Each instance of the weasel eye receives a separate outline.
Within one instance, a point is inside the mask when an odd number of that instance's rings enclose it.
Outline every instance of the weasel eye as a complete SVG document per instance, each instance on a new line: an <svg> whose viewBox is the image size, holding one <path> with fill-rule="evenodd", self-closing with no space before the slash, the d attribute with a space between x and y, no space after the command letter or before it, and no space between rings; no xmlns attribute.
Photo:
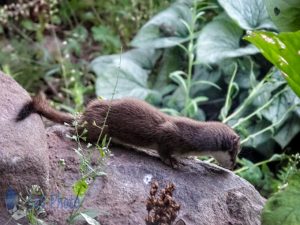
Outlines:
<svg viewBox="0 0 300 225"><path fill-rule="evenodd" d="M222 141L221 147L222 149L220 150L225 151L231 151L232 147L233 147L232 144L233 144L231 140L227 139L226 139Z"/></svg>

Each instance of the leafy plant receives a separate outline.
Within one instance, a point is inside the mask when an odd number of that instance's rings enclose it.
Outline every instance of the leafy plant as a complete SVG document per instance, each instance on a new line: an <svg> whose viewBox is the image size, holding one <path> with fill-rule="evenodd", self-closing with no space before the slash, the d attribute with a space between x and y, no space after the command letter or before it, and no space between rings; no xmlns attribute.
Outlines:
<svg viewBox="0 0 300 225"><path fill-rule="evenodd" d="M47 225L47 223L38 217L44 216L46 211L45 210L45 204L46 198L40 186L36 185L32 185L27 191L26 189L26 194L22 193L16 194L14 197L14 201L10 203L13 208L9 210L9 213L11 213L11 217L7 222L6 224L14 220L14 221L18 221L23 218L26 218L29 224L37 225Z"/></svg>
<svg viewBox="0 0 300 225"><path fill-rule="evenodd" d="M242 165L241 166L240 168L235 171L234 172L247 180L255 186L260 192L263 196L267 197L271 194L278 191L279 186L285 181L282 180L277 178L273 172L271 172L267 164L273 162L277 162L281 163L288 158L288 156L283 154L281 155L275 154L270 158L257 163L254 163L249 160L245 159L246 158L238 160L238 164ZM282 170L282 174L286 174L284 170Z"/></svg>
<svg viewBox="0 0 300 225"><path fill-rule="evenodd" d="M73 186L73 192L77 199L74 202L74 207L68 219L68 223L72 224L76 221L84 219L89 224L95 225L99 224L93 217L97 217L97 214L92 214L91 216L88 212L90 211L80 212L81 207L83 203L85 195L89 188L89 183L97 177L107 175L104 171L104 161L107 157L109 153L108 147L111 139L107 139L106 135L102 136L102 132L100 135L98 140L95 145L95 147L99 152L97 161L97 165L94 167L92 166L91 159L95 157L93 154L94 150L93 145L88 143L85 149L82 145L80 141L86 141L87 130L84 128L82 133L77 132L82 129L79 127L84 127L86 123L82 124L78 124L78 121L75 121L73 125L76 131L76 134L68 138L70 138L77 142L77 148L73 150L76 152L78 156L80 161L80 165L79 169L81 173L81 178L76 181ZM76 207L76 203L80 203L78 207Z"/></svg>
<svg viewBox="0 0 300 225"><path fill-rule="evenodd" d="M119 50L121 45L127 44L129 39L142 22L162 6L167 4L169 0L163 1L152 0L145 3L141 0L136 1L128 0L120 2L85 1L85 2L64 0L60 1L53 0L49 1L20 1L16 0L12 3L8 1L1 4L0 9L0 46L2 50L0 54L0 68L5 72L13 76L28 91L36 93L42 86L46 91L49 98L53 100L56 106L72 113L81 111L85 102L94 95L94 78L87 72L86 62L100 52L111 53Z"/></svg>
<svg viewBox="0 0 300 225"><path fill-rule="evenodd" d="M300 217L298 207L300 203L299 193L300 187L300 172L298 171L289 178L288 182L288 186L281 192L277 193L268 200L264 208L262 215L262 225L277 225L281 224L288 225L295 225L299 223Z"/></svg>
<svg viewBox="0 0 300 225"><path fill-rule="evenodd" d="M152 14L162 7L168 4L170 0L152 0L147 2L140 0L135 1L131 0L117 1L118 0L106 1L85 1L85 2L74 0L66 1L68 0L62 0L60 4L59 11L60 19L63 24L73 28L80 23L89 26L95 27L95 29L100 26L109 27L109 34L109 39L117 39L119 35L123 46L127 45L135 32ZM111 53L108 49L104 49L107 53ZM101 41L102 44L106 45L106 42ZM118 47L113 49L118 51ZM112 34L119 34L116 36Z"/></svg>
<svg viewBox="0 0 300 225"><path fill-rule="evenodd" d="M291 0L287 1L281 0L267 0L265 1L268 12L272 20L279 29L281 31L296 31L300 29L299 18L300 20L300 1L298 0Z"/></svg>
<svg viewBox="0 0 300 225"><path fill-rule="evenodd" d="M218 1L223 8L224 8L226 12L239 26L240 27L245 30L264 29L274 29L275 27L273 23L270 19L266 9L265 1L263 0L254 0L249 3L249 1L245 0L218 0Z"/></svg>
<svg viewBox="0 0 300 225"><path fill-rule="evenodd" d="M277 192L285 189L288 184L288 180L294 174L298 172L299 162L300 157L298 153L293 155L280 154L275 154L270 158L266 160L261 161L257 163L254 163L246 159L237 160L241 167L233 172L241 176L253 184L260 192L263 196L268 197ZM271 171L267 165L276 162L279 169L275 171Z"/></svg>
<svg viewBox="0 0 300 225"><path fill-rule="evenodd" d="M141 98L145 98L151 91L147 86L147 81L149 73L149 70L153 68L155 60L158 54L154 51L149 51L145 49L134 49L123 54L117 55L105 56L101 56L92 61L90 66L91 68L97 76L96 85L96 91L97 95L106 98L110 98L113 94L114 90L113 90L118 78L118 85L115 92L114 97L119 98L123 96L129 96Z"/></svg>
<svg viewBox="0 0 300 225"><path fill-rule="evenodd" d="M189 7L193 4L192 1L184 1L173 4L165 10L161 12L152 18L142 27L134 38L131 42L131 45L135 47L150 48L163 48L175 46L179 44L188 40L189 33L188 28L191 23L196 23L193 21L192 14ZM178 20L182 22L178 23Z"/></svg>
<svg viewBox="0 0 300 225"><path fill-rule="evenodd" d="M202 30L198 38L197 53L197 57L199 62L206 63L216 63L229 58L234 58L242 56L256 54L258 51L253 45L241 46L240 41L243 35L243 30L229 17L225 14L220 14L219 16L215 17L213 21L207 24Z"/></svg>
<svg viewBox="0 0 300 225"><path fill-rule="evenodd" d="M104 44L104 49L108 49L108 52L111 52L116 49L120 49L121 45L120 41L116 35L114 35L110 29L110 28L103 26L93 26L92 29L93 39L96 41Z"/></svg>
<svg viewBox="0 0 300 225"><path fill-rule="evenodd" d="M271 32L263 31L256 31L249 33L245 39L256 45L260 49L262 54L270 61L279 69L283 72L283 76L287 81L290 86L300 98L300 59L299 55L300 47L300 42L298 41L300 38L300 31L292 33L284 33L276 34Z"/></svg>

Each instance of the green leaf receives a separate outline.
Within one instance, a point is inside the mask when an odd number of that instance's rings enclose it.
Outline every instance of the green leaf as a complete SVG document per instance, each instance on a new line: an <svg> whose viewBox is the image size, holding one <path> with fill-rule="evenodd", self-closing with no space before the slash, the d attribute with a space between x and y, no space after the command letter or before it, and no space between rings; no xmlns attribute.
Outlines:
<svg viewBox="0 0 300 225"><path fill-rule="evenodd" d="M251 161L244 158L239 161L239 163L243 166L248 167L248 169L240 173L239 175L253 184L258 184L258 183L262 178L263 175L259 167L254 165Z"/></svg>
<svg viewBox="0 0 300 225"><path fill-rule="evenodd" d="M180 86L178 86L176 90L170 95L165 97L163 100L163 104L166 108L170 108L176 110L176 111L180 111L184 108L185 102L185 94L184 89Z"/></svg>
<svg viewBox="0 0 300 225"><path fill-rule="evenodd" d="M258 47L263 55L279 69L283 72L283 76L287 81L290 86L300 98L300 35L300 31L296 32L285 32L277 34L271 32L261 31L248 32L250 33L244 38L249 41Z"/></svg>
<svg viewBox="0 0 300 225"><path fill-rule="evenodd" d="M287 119L274 135L273 137L276 141L281 147L282 149L286 147L290 142L300 131L300 121L299 117L294 114L292 114L292 116Z"/></svg>
<svg viewBox="0 0 300 225"><path fill-rule="evenodd" d="M85 210L76 214L72 219L72 221L76 222L81 221L86 221L84 217L80 214L84 214L90 217L91 218L96 218L97 216L106 215L108 214L106 213L104 213L98 210L94 209L88 209L86 210Z"/></svg>
<svg viewBox="0 0 300 225"><path fill-rule="evenodd" d="M148 75L154 64L156 60L159 55L157 51L152 50L142 49L134 49L123 54L117 55L101 56L92 61L90 66L92 71L97 75L96 86L96 92L97 96L101 96L109 100L113 95L115 99L116 98L120 98L128 96L132 97L136 97L144 100L151 91L148 87L147 83L148 79ZM117 87L114 94L114 89L115 85Z"/></svg>
<svg viewBox="0 0 300 225"><path fill-rule="evenodd" d="M258 52L258 49L252 45L248 45L244 47L240 47L240 40L243 34L243 30L236 25L233 21L224 14L222 14L206 25L202 30L198 38L197 43L197 61L204 63L216 63L219 61L229 58L239 57L239 56L255 54Z"/></svg>
<svg viewBox="0 0 300 225"><path fill-rule="evenodd" d="M220 4L225 10L230 17L242 28L246 30L263 29L261 28L268 29L276 28L270 19L265 6L264 0L250 0L252 1L246 0L217 0Z"/></svg>
<svg viewBox="0 0 300 225"><path fill-rule="evenodd" d="M288 181L288 185L286 189L276 194L267 201L262 213L262 225L298 225L300 222L300 213L299 209L300 201L300 171L290 177Z"/></svg>
<svg viewBox="0 0 300 225"><path fill-rule="evenodd" d="M48 225L46 222L40 219L36 218L35 221L36 224L39 225Z"/></svg>
<svg viewBox="0 0 300 225"><path fill-rule="evenodd" d="M300 29L300 0L266 0L266 6L269 14L272 20L278 28L282 31L296 31Z"/></svg>
<svg viewBox="0 0 300 225"><path fill-rule="evenodd" d="M174 71L174 72L170 74L170 78L180 86L181 86L186 94L188 93L188 90L185 80L181 77L182 76L180 75L184 73L181 71Z"/></svg>
<svg viewBox="0 0 300 225"><path fill-rule="evenodd" d="M175 116L180 116L180 113L177 111L173 109L169 108L162 108L161 111L170 115Z"/></svg>
<svg viewBox="0 0 300 225"><path fill-rule="evenodd" d="M263 111L262 110L262 115L268 120L274 124L275 123L280 120L283 115L286 111L291 105L299 104L300 103L300 99L293 93L291 89L287 89L284 85L285 88L282 90L283 92L271 102L270 106ZM270 98L271 96L271 93L269 93L269 97L267 98ZM264 94L262 92L262 94L260 97ZM273 95L272 97L276 97Z"/></svg>
<svg viewBox="0 0 300 225"><path fill-rule="evenodd" d="M143 26L134 38L130 44L135 47L158 48L164 48L178 45L180 43L184 42L188 40L188 31L185 25L180 20L184 20L187 24L191 24L191 15L192 15L190 7L186 4L177 2L173 4L168 8L155 16Z"/></svg>
<svg viewBox="0 0 300 225"><path fill-rule="evenodd" d="M33 22L30 20L24 19L26 20L22 20L21 22L22 28L23 26L26 30L31 31L37 31L38 29L38 25Z"/></svg>
<svg viewBox="0 0 300 225"><path fill-rule="evenodd" d="M95 27L97 26L92 27L92 32L94 40L105 44L109 43L110 44L115 48L120 48L121 44L120 40L117 36L113 34L112 30L105 26L100 25L100 26Z"/></svg>
<svg viewBox="0 0 300 225"><path fill-rule="evenodd" d="M216 92L216 89L220 89L220 88L217 83L220 81L221 76L221 72L220 67L214 66L216 67L210 67L206 65L202 64L198 64L200 65L195 65L194 68L192 80L192 89L191 91L193 96L197 96L201 94L205 94L207 96L212 94L215 98L215 95L220 92Z"/></svg>
<svg viewBox="0 0 300 225"><path fill-rule="evenodd" d="M100 225L100 223L88 215L83 213L80 213L81 215L89 225Z"/></svg>
<svg viewBox="0 0 300 225"><path fill-rule="evenodd" d="M158 69L157 76L155 76L155 81L152 83L154 83L153 88L161 92L169 83L170 79L169 78L169 74L174 71L180 70L182 68L183 56L182 50L178 47L172 47L174 48L169 48L165 49L163 53L162 58L158 66Z"/></svg>
<svg viewBox="0 0 300 225"><path fill-rule="evenodd" d="M72 31L72 37L77 40L81 42L87 41L85 40L87 39L89 34L87 30L84 26L78 25L80 26L78 26L73 30Z"/></svg>
<svg viewBox="0 0 300 225"><path fill-rule="evenodd" d="M73 192L75 195L80 197L85 195L85 194L88 189L88 185L86 181L84 180L78 180L73 186Z"/></svg>
<svg viewBox="0 0 300 225"><path fill-rule="evenodd" d="M242 146L247 147L252 147L261 154L266 157L270 157L274 152L274 145L276 144L274 140L271 139L272 135L271 131L267 131L251 139ZM242 125L239 129L245 128L244 132L245 132L242 136L248 137L246 136L253 134L254 134L260 131L270 125L270 122L264 119L259 120L258 118L256 121L248 121L248 124Z"/></svg>
<svg viewBox="0 0 300 225"><path fill-rule="evenodd" d="M83 214L87 215L92 218L96 218L99 214L99 210L93 209L88 209L83 211L80 213L85 213ZM79 213L75 218L74 216L74 221L78 221L82 220L82 217Z"/></svg>

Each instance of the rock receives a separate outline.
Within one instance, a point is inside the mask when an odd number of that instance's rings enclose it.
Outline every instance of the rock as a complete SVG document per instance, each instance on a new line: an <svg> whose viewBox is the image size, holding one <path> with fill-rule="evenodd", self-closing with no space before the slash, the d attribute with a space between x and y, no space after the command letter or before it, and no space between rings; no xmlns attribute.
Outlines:
<svg viewBox="0 0 300 225"><path fill-rule="evenodd" d="M251 184L229 171L213 165L189 159L183 160L184 164L177 169L173 169L163 164L160 159L135 150L117 147L112 147L113 155L107 161L105 168L107 176L98 178L91 184L84 201L82 210L89 209L95 210L98 214L97 220L103 225L145 225L144 219L147 214L145 203L150 191L150 181L158 181L160 188L164 188L167 183L172 182L177 186L173 197L182 206L177 219L183 219L187 225L260 225L260 214L264 204L264 200ZM60 125L47 130L50 155L50 194L48 198L52 200L46 206L48 214L46 221L52 224L66 224L66 220L72 211L70 202L74 202L75 197L72 193L72 186L76 180L80 178L78 157L72 148L76 148L76 143L72 142L67 139L62 138L62 129ZM67 164L64 169L58 166L58 161L63 158Z"/></svg>
<svg viewBox="0 0 300 225"><path fill-rule="evenodd" d="M26 91L10 77L0 72L0 140L0 194L6 191L9 187L13 188L16 192L23 192L23 193L33 185L38 185L47 191L49 174L49 160L45 129L41 119L39 115L35 114L20 122L15 122L16 115L25 102L29 101L30 97ZM1 206L4 201L1 201Z"/></svg>

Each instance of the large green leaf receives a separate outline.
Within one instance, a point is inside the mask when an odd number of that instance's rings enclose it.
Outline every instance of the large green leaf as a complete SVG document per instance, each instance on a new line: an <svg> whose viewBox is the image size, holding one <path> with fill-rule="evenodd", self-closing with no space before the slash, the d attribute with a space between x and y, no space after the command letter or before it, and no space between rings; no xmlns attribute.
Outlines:
<svg viewBox="0 0 300 225"><path fill-rule="evenodd" d="M262 225L296 225L300 224L300 212L299 208L300 204L300 172L298 172L289 178L288 183L288 187L283 191L276 194L268 200L263 210L262 217Z"/></svg>
<svg viewBox="0 0 300 225"><path fill-rule="evenodd" d="M262 112L263 117L274 124L278 123L282 118L291 106L299 104L300 100L290 88L288 88L281 94L271 102L270 106L264 110ZM294 110L287 115L286 115L282 122L277 126L273 135L273 139L280 145L282 149L286 147L295 136L299 133L300 129L300 122L299 124L300 118L297 114L297 110Z"/></svg>
<svg viewBox="0 0 300 225"><path fill-rule="evenodd" d="M171 83L171 79L169 77L170 74L174 71L180 70L184 64L184 55L182 49L177 46L176 47L168 48L164 50L160 60L159 59L159 63L157 63L155 71L157 71L154 75L149 77L149 84L155 92L154 92L147 96L147 101L155 105L157 105L161 104L163 96L165 96L173 92L174 92L177 87L177 85L173 83Z"/></svg>
<svg viewBox="0 0 300 225"><path fill-rule="evenodd" d="M184 66L184 55L182 50L178 47L172 47L174 48L169 48L164 50L161 61L160 62L157 69L158 70L157 75L155 78L154 85L153 84L154 89L160 90L160 91L167 86L170 82L169 76L171 72L179 70Z"/></svg>
<svg viewBox="0 0 300 225"><path fill-rule="evenodd" d="M300 35L300 31L296 32L283 32L279 34L276 34L272 32L262 31L249 32L249 34L244 38L249 41L258 47L261 51L263 55L279 69L282 71L284 76L288 83L297 95L300 97Z"/></svg>
<svg viewBox="0 0 300 225"><path fill-rule="evenodd" d="M152 91L147 86L148 75L158 57L159 53L153 50L139 49L134 49L123 54L117 55L101 56L92 61L90 66L92 71L97 75L96 86L96 92L97 96L101 96L108 99L112 97L116 98L129 97L135 97L143 99Z"/></svg>
<svg viewBox="0 0 300 225"><path fill-rule="evenodd" d="M250 147L255 148L255 150L265 157L271 157L274 152L275 141L273 140L272 139L272 132L269 130L259 135L254 138L252 138L242 146L245 147ZM270 125L271 125L270 122L264 119L257 119L253 121L248 121L244 124L242 126L238 127L238 130L242 137L246 137L249 135L255 134L255 133L259 132Z"/></svg>
<svg viewBox="0 0 300 225"><path fill-rule="evenodd" d="M250 0L252 1L246 0L217 0L220 4L225 10L230 17L242 28L246 30L251 30L265 28L275 28L274 25L270 19L265 6L264 0Z"/></svg>
<svg viewBox="0 0 300 225"><path fill-rule="evenodd" d="M275 123L280 120L289 107L294 106L292 105L300 104L300 100L290 88L284 88L282 94L281 94L273 100L269 106L269 107L262 111L262 115L268 120L273 123ZM261 93L259 97L263 96L264 94L265 93ZM275 86L277 84L270 84L271 87L271 85ZM272 95L271 91L270 93L269 91L269 95ZM265 100L269 100L270 97L269 97ZM274 92L273 95L274 97Z"/></svg>
<svg viewBox="0 0 300 225"><path fill-rule="evenodd" d="M298 116L293 113L282 125L274 135L273 138L281 147L282 149L286 147L295 136L299 133L300 129L300 120Z"/></svg>
<svg viewBox="0 0 300 225"><path fill-rule="evenodd" d="M278 28L282 31L295 31L300 30L300 0L265 0L268 12L272 20Z"/></svg>
<svg viewBox="0 0 300 225"><path fill-rule="evenodd" d="M211 22L206 25L202 30L198 38L197 43L197 60L202 63L215 63L224 59L237 57L245 55L254 54L259 50L252 45L248 45L244 47L240 47L240 40L243 34L243 30L236 25L231 19L224 14L222 14L215 19Z"/></svg>
<svg viewBox="0 0 300 225"><path fill-rule="evenodd" d="M138 33L134 38L130 44L135 47L160 48L164 48L178 45L180 43L187 41L188 31L184 24L181 20L185 21L187 24L191 24L191 10L188 4L180 3L178 2L173 4L168 8L155 16L150 20L140 29Z"/></svg>
<svg viewBox="0 0 300 225"><path fill-rule="evenodd" d="M243 167L247 167L248 169L241 172L239 172L239 176L243 177L245 179L255 186L260 192L263 196L267 196L271 193L278 190L278 188L279 182L275 179L273 174L270 170L266 164L264 164L261 166L255 166L255 164L249 160L248 160L244 158L240 160L239 161L239 165L240 163ZM274 155L274 160L272 160L273 156L270 160L271 161L276 161L276 155Z"/></svg>

